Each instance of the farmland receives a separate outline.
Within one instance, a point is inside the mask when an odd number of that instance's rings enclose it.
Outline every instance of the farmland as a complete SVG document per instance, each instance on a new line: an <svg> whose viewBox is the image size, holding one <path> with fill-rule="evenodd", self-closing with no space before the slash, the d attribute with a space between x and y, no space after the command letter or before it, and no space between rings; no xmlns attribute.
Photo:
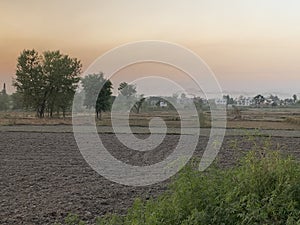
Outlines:
<svg viewBox="0 0 300 225"><path fill-rule="evenodd" d="M86 221L92 223L96 217L113 212L124 214L132 203L135 197L141 197L145 199L156 196L166 190L166 185L169 181L142 188L123 186L105 179L92 170L82 157L77 147L72 133L48 132L43 133L35 132L8 132L2 131L0 137L1 181L0 185L1 195L0 205L1 205L0 224L51 224L57 221L62 221L68 213L76 213ZM100 137L104 143L113 145L113 155L117 155L120 160L133 164L148 164L160 160L167 155L178 138L178 135L167 135L163 145L153 151L144 153L129 152L116 143L114 135L102 133ZM232 166L239 155L252 147L246 136L227 135L217 161L221 165L225 167ZM272 145L284 152L300 158L300 151L299 147L300 137L295 134L290 137L275 136L271 138ZM201 136L195 154L200 156L204 149L207 141L207 136ZM265 138L260 136L260 140Z"/></svg>
<svg viewBox="0 0 300 225"><path fill-rule="evenodd" d="M1 201L0 224L52 224L56 222L62 222L68 213L74 213L89 224L93 224L96 217L110 213L125 214L137 196L145 199L154 198L165 191L170 180L160 183L145 187L130 187L111 182L93 171L83 158L78 149L72 131L71 118L36 119L32 113L1 114L0 139L0 172L1 176L0 187ZM273 149L279 150L285 154L290 154L300 159L300 128L296 121L299 116L299 111L295 109L276 110L268 109L249 109L242 112L242 120L234 120L232 116L228 111L228 124L224 141L215 163L222 167L232 167L240 157L253 148L253 142L250 137L254 137L258 146L268 139ZM104 116L103 121L97 121L99 136L105 145L112 149L111 154L120 160L133 165L149 165L160 161L170 154L179 139L180 125L176 114L160 112L160 116L165 120L168 127L168 133L162 144L155 149L148 152L139 152L124 148L113 133L108 112ZM151 113L131 114L130 121L133 131L138 137L143 138L147 137L149 131L147 126L150 119L157 114ZM207 143L210 130L209 126L201 128L199 141L194 156L201 157Z"/></svg>

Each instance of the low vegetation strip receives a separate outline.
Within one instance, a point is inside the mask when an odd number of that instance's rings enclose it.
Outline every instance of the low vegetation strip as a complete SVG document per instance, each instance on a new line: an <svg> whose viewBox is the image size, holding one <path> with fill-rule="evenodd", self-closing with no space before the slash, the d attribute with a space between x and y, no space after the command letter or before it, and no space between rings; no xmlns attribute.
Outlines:
<svg viewBox="0 0 300 225"><path fill-rule="evenodd" d="M191 166L184 169L175 179L171 184L169 191L163 194L157 199L152 199L145 201L137 198L133 205L125 216L115 215L108 215L96 220L97 225L188 225L211 224L284 224L292 225L300 224L300 166L299 162L289 157L282 156L279 152L269 151L251 151L240 161L240 165L226 170L216 168L212 168L205 173L200 173ZM76 215L69 214L64 223L70 225L81 224L86 224Z"/></svg>

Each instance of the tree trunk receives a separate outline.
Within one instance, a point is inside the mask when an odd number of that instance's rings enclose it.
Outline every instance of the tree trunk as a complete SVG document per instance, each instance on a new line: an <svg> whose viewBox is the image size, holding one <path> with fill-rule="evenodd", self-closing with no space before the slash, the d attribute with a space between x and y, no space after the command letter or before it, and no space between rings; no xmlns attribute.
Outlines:
<svg viewBox="0 0 300 225"><path fill-rule="evenodd" d="M102 112L100 111L96 111L97 119L102 120Z"/></svg>
<svg viewBox="0 0 300 225"><path fill-rule="evenodd" d="M66 112L63 108L63 118L65 118Z"/></svg>
<svg viewBox="0 0 300 225"><path fill-rule="evenodd" d="M42 106L39 112L39 118L43 118L44 116L44 108Z"/></svg>
<svg viewBox="0 0 300 225"><path fill-rule="evenodd" d="M50 118L54 117L53 116L53 108L51 106L50 111Z"/></svg>

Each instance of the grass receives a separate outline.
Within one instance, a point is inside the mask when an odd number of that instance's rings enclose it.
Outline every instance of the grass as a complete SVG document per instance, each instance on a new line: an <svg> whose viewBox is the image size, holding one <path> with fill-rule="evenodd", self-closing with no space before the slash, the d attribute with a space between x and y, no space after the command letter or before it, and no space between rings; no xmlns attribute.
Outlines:
<svg viewBox="0 0 300 225"><path fill-rule="evenodd" d="M70 115L67 115L69 116L65 118L59 117L61 118L56 117L50 118L44 117L46 118L37 118L34 112L29 112L23 111L25 112L0 112L0 125L4 126L25 125L71 125L72 121Z"/></svg>
<svg viewBox="0 0 300 225"><path fill-rule="evenodd" d="M254 149L250 151L241 159L237 165L231 168L223 169L216 166L212 167L204 173L195 169L196 163L192 163L180 172L170 184L169 190L156 199L145 200L136 199L133 205L128 211L127 215L107 215L96 219L96 225L195 225L220 224L229 225L239 224L244 225L267 224L284 225L300 225L300 164L297 160L283 155L277 151L271 150L271 146L266 142L264 147L258 149L258 145L254 145ZM65 221L67 225L81 225L85 223L75 215L69 215Z"/></svg>
<svg viewBox="0 0 300 225"><path fill-rule="evenodd" d="M201 173L189 167L182 171L172 184L169 191L156 200L151 200L144 202L138 198L126 216L113 216L99 219L97 224L106 225L128 224L145 225L187 225L212 224L300 224L300 164L290 158L284 158L277 152L269 152L263 156L252 151L242 160L240 166L230 169L224 171L220 169L212 169L206 173Z"/></svg>

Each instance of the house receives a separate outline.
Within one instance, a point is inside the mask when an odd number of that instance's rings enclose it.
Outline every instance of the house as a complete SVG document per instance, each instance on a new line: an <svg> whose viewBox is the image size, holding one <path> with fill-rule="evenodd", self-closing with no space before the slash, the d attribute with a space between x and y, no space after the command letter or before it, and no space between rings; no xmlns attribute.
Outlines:
<svg viewBox="0 0 300 225"><path fill-rule="evenodd" d="M235 101L237 106L246 107L251 105L254 104L253 98L249 97L239 96Z"/></svg>
<svg viewBox="0 0 300 225"><path fill-rule="evenodd" d="M216 105L227 105L227 99L223 98L221 99L216 99L214 100Z"/></svg>
<svg viewBox="0 0 300 225"><path fill-rule="evenodd" d="M150 106L155 108L158 107L163 108L168 107L168 104L166 100L165 100L161 97L154 96L150 96L147 101Z"/></svg>

